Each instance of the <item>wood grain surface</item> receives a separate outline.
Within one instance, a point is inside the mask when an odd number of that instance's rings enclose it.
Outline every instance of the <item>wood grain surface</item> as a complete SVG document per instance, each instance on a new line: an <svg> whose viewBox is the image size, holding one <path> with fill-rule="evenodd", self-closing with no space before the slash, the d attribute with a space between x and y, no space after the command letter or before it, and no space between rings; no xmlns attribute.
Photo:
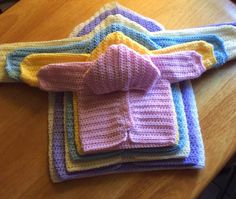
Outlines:
<svg viewBox="0 0 236 199"><path fill-rule="evenodd" d="M209 71L200 79L193 81L199 112L200 121L206 152L206 168L201 171L184 170L174 171L160 171L110 175L77 180L56 184L51 183L48 172L47 149L47 93L22 84L0 84L0 198L8 199L15 198L51 199L56 198L106 198L134 198L189 199L196 198L199 194L225 164L229 158L233 156L236 150L236 62L231 62L220 69ZM109 1L105 0L22 0L0 16L0 43L24 41L37 41L63 38L68 36L74 26L84 21L92 15L102 6ZM158 21L168 29L177 29L230 21L236 21L236 7L232 2L225 0L140 0L130 1L120 0L121 4L142 14Z"/></svg>

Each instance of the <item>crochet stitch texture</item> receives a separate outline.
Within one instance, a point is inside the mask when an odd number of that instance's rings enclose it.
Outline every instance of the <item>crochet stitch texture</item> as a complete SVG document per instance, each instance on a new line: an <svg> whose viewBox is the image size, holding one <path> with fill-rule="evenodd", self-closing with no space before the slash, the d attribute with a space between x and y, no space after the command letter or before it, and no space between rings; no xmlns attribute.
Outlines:
<svg viewBox="0 0 236 199"><path fill-rule="evenodd" d="M200 45L199 44L199 49L200 51L199 52L201 53L205 51L206 52L208 51L207 48L203 48L208 46L206 44L206 46L199 43ZM211 56L208 55L206 54L204 56L206 59L203 60L207 62L205 63L211 63L207 61L206 60L210 59L208 60L212 60ZM198 45L192 44L192 46L190 45L188 46L192 48L190 49L197 50L198 49ZM99 55L95 53L94 55ZM187 50L187 46L185 46L186 48ZM76 132L76 135L78 138L77 134ZM177 47L176 50L178 49ZM119 39L118 41L120 41ZM76 140L78 140L77 138ZM203 50L204 49L206 50Z"/></svg>
<svg viewBox="0 0 236 199"><path fill-rule="evenodd" d="M101 58L94 63L79 63L64 65L54 65L43 68L39 74L41 88L48 90L60 91L65 89L64 85L71 90L77 91L78 99L80 106L79 118L80 134L82 140L84 151L105 149L119 145L118 149L127 148L139 148L146 147L165 146L167 145L162 143L175 144L175 136L173 136L176 131L175 126L172 99L170 89L170 82L180 81L185 79L197 77L205 70L201 62L201 57L193 52L168 55L152 56L151 61L122 45L117 46L111 46ZM131 89L140 90L145 92L122 92L110 93L115 91L128 91ZM124 112L121 110L122 106L127 108ZM70 80L66 82L61 82L61 79ZM109 93L109 95L96 95ZM126 60L128 56L131 61ZM175 67L177 71L173 72ZM143 77L137 76L142 74ZM92 94L89 90L96 94ZM142 96L142 100L138 99Z"/></svg>

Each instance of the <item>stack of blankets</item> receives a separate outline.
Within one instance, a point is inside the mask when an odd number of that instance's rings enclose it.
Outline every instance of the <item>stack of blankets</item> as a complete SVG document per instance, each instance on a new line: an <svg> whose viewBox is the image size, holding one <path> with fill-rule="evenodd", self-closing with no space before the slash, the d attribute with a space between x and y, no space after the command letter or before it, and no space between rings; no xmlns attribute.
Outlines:
<svg viewBox="0 0 236 199"><path fill-rule="evenodd" d="M0 81L5 82L22 82L49 92L48 132L49 136L49 168L52 181L56 182L92 176L124 172L172 169L202 169L205 164L204 146L200 129L196 104L193 89L189 80L200 77L207 70L217 68L236 57L236 23L227 23L180 30L164 30L163 26L157 22L141 15L116 3L109 3L102 8L89 19L75 28L68 38L60 40L6 44L0 45Z"/></svg>

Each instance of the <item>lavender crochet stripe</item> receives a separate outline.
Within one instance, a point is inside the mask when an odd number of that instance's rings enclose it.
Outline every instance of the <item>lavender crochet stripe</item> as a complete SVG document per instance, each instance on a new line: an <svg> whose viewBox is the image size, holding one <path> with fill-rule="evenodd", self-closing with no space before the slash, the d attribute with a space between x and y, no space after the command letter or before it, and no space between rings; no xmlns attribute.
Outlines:
<svg viewBox="0 0 236 199"><path fill-rule="evenodd" d="M80 36L85 35L92 31L98 24L110 15L120 14L129 19L132 21L136 22L151 32L159 31L162 30L162 27L161 27L156 23L152 20L150 18L150 22L147 18L143 18L138 15L137 16L135 12L129 12L128 10L124 10L121 8L117 7L111 10L108 10L102 13L91 21L91 22L84 26L77 36Z"/></svg>
<svg viewBox="0 0 236 199"><path fill-rule="evenodd" d="M132 21L136 22L141 25L145 28L151 32L153 32L163 30L163 27L162 27L153 21L152 20L148 21L147 18L143 18L138 15L135 15L135 12L131 12L124 10L121 8L118 7L111 10L108 10L102 13L94 19L89 23L83 27L79 33L78 32L77 36L81 36L89 33L99 24L110 15L120 14L129 19ZM226 22L224 23L208 25L207 26L207 27L211 26L215 26L228 25L236 26L236 22Z"/></svg>
<svg viewBox="0 0 236 199"><path fill-rule="evenodd" d="M107 174L113 173L133 171L156 170L161 169L184 168L200 168L204 167L204 150L199 127L198 118L195 101L194 94L192 91L191 82L180 83L187 119L190 139L191 151L189 157L184 159L161 160L146 162L132 163L128 163L113 165L106 167L80 172L70 173L66 171L65 160L64 138L63 109L63 93L58 93L56 94L54 123L53 134L53 153L54 165L57 173L61 180L67 180L86 177Z"/></svg>

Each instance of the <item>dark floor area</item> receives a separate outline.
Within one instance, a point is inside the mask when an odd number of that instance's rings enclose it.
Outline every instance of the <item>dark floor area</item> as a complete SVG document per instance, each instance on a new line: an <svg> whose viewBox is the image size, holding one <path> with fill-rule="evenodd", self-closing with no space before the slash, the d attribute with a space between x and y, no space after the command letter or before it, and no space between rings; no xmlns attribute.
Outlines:
<svg viewBox="0 0 236 199"><path fill-rule="evenodd" d="M231 159L224 169L217 175L214 179L207 187L202 193L199 198L200 199L236 199L236 156L232 159Z"/></svg>
<svg viewBox="0 0 236 199"><path fill-rule="evenodd" d="M18 1L20 0L0 0L0 15L2 13L13 5Z"/></svg>

